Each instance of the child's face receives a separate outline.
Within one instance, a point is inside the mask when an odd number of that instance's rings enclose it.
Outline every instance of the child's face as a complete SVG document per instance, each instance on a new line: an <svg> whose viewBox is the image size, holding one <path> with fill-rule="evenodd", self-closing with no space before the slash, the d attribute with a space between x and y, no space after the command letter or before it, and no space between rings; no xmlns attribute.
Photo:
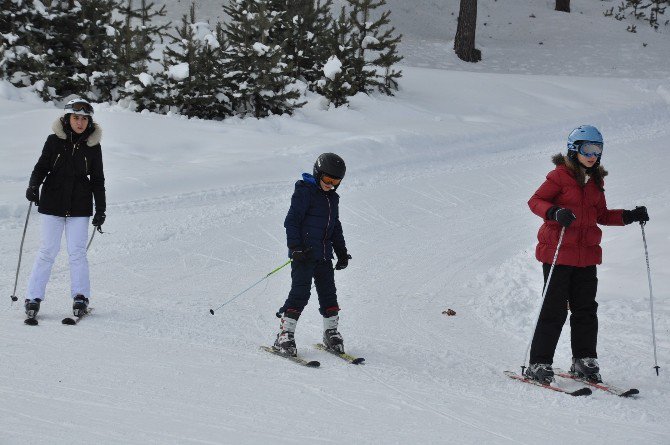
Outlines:
<svg viewBox="0 0 670 445"><path fill-rule="evenodd" d="M596 156L588 157L582 155L578 153L577 156L580 163L585 166L589 168L593 166L597 162L598 158Z"/></svg>
<svg viewBox="0 0 670 445"><path fill-rule="evenodd" d="M328 191L332 190L335 186L339 185L341 181L340 179L336 179L326 175L322 175L320 181L320 186L322 190L327 192Z"/></svg>

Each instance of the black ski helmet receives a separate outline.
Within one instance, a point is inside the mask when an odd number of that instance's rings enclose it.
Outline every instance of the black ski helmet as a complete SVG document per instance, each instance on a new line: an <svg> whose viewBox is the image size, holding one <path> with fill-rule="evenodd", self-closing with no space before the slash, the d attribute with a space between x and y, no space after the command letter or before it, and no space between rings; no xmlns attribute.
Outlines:
<svg viewBox="0 0 670 445"><path fill-rule="evenodd" d="M317 159L314 165L313 172L313 176L319 181L324 174L335 179L343 179L346 171L346 166L344 160L336 154L332 153L322 153Z"/></svg>

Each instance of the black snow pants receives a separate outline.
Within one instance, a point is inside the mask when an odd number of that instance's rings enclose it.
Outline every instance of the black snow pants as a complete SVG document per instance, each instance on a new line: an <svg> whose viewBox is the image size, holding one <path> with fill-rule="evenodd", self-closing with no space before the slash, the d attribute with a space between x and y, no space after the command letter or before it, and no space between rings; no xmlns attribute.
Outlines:
<svg viewBox="0 0 670 445"><path fill-rule="evenodd" d="M554 354L562 328L567 318L568 306L570 311L571 341L572 354L574 358L597 357L596 349L598 328L597 309L598 305L595 300L597 291L597 266L580 267L556 265L553 272L535 331L530 352L530 363L553 363ZM551 267L551 264L543 264L543 269L545 284Z"/></svg>
<svg viewBox="0 0 670 445"><path fill-rule="evenodd" d="M311 260L307 261L292 261L291 267L292 286L287 299L281 311L282 312L288 311L300 314L309 301L312 279L314 280L319 301L319 311L324 316L328 313L339 310L334 279L334 272L332 260Z"/></svg>

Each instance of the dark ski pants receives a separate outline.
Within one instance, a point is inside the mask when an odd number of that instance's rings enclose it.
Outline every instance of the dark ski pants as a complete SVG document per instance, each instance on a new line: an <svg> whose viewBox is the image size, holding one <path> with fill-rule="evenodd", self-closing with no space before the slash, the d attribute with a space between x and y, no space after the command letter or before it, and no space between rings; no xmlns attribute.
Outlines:
<svg viewBox="0 0 670 445"><path fill-rule="evenodd" d="M327 310L337 310L338 308L333 265L331 260L312 260L310 261L292 261L291 268L292 286L287 299L282 309L299 314L308 303L310 296L310 291L313 279L315 284L320 306L319 310L321 314L325 316Z"/></svg>
<svg viewBox="0 0 670 445"><path fill-rule="evenodd" d="M596 266L580 267L556 265L553 272L535 331L530 352L530 363L545 363L552 364L555 350L559 339L562 328L567 318L568 304L571 314L570 318L572 355L576 358L597 357L596 349L598 328L597 309L598 305L595 300L597 291L597 271ZM543 269L545 284L551 267L551 264L543 264Z"/></svg>

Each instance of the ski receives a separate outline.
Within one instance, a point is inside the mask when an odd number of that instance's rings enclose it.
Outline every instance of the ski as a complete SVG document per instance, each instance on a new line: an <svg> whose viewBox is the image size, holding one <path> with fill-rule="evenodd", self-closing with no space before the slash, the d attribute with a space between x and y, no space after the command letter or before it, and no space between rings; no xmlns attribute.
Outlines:
<svg viewBox="0 0 670 445"><path fill-rule="evenodd" d="M592 394L592 390L588 387L584 387L574 391L570 391L559 387L553 386L547 384L543 384L534 380L529 379L518 374L512 371L504 371L504 374L513 379L526 383L558 392L564 393L573 396L586 396Z"/></svg>
<svg viewBox="0 0 670 445"><path fill-rule="evenodd" d="M628 397L639 394L639 390L635 388L625 389L620 388L610 384L601 382L601 383L594 382L584 379L558 368L554 368L555 375L566 378L578 381L586 384L590 386L604 391L621 397Z"/></svg>
<svg viewBox="0 0 670 445"><path fill-rule="evenodd" d="M324 351L341 358L349 363L357 365L364 363L365 359L361 357L355 357L345 353L340 353L331 349L327 348L324 344L319 343L314 345L316 349Z"/></svg>
<svg viewBox="0 0 670 445"><path fill-rule="evenodd" d="M261 349L266 351L272 354L289 360L300 365L313 368L317 368L320 367L320 362L316 361L309 361L299 356L296 357L282 354L275 350L271 347L265 346L260 346Z"/></svg>
<svg viewBox="0 0 670 445"><path fill-rule="evenodd" d="M62 324L67 325L75 325L83 318L92 313L93 309L92 307L89 307L84 314L78 317L67 317L62 320Z"/></svg>

